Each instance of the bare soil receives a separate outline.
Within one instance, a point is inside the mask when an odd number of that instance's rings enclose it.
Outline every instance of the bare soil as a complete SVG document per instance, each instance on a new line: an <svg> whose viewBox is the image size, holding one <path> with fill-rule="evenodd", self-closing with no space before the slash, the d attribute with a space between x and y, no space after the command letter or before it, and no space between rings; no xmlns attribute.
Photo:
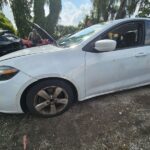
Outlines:
<svg viewBox="0 0 150 150"><path fill-rule="evenodd" d="M147 87L139 88L137 89L99 97L83 102L77 103L68 111L62 115L58 117L52 118L39 118L28 114L18 115L12 115L0 114L0 150L23 150L23 137L26 136L28 141L25 143L27 146L27 150L150 150L150 86Z"/></svg>

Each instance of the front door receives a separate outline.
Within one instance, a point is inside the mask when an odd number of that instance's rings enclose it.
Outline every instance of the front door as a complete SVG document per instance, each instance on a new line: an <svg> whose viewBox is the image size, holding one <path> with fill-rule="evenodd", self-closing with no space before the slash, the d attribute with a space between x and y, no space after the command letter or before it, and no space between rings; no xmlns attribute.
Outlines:
<svg viewBox="0 0 150 150"><path fill-rule="evenodd" d="M86 52L86 75L85 79L86 85L86 96L97 95L112 92L123 89L136 86L142 84L147 81L150 77L148 77L148 75L150 76L150 66L148 69L147 67L147 63L149 63L150 65L150 52L148 51L149 47L150 46L143 46L143 27L144 29L143 23L135 22L131 22L133 23L128 23L115 28L109 31L102 36L101 39L112 39L117 41L117 48L115 51L107 52L95 53L91 51L92 52Z"/></svg>

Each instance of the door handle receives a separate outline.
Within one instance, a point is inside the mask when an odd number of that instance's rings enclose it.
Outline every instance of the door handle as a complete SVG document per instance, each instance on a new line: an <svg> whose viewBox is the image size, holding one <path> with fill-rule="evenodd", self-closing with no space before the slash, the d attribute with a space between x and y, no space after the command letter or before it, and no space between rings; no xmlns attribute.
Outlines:
<svg viewBox="0 0 150 150"><path fill-rule="evenodd" d="M134 56L137 57L143 57L147 55L146 53L142 52L139 53Z"/></svg>

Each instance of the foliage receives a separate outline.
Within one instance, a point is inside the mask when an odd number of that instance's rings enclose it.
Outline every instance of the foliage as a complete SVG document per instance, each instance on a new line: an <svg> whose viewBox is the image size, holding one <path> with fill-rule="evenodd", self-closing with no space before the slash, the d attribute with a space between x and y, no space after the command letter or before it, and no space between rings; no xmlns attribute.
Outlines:
<svg viewBox="0 0 150 150"><path fill-rule="evenodd" d="M52 34L54 33L54 29L58 21L60 12L62 7L61 2L61 0L0 0L0 8L2 8L4 4L5 4L9 3L12 9L14 17L15 22L18 30L19 36L23 37L28 36L29 32L31 31L31 27L29 22L32 21L38 24L48 31L51 35ZM45 12L44 8L46 4L48 8L50 13L49 12L48 16L45 16ZM33 12L32 10L33 8ZM32 16L31 14L32 12Z"/></svg>
<svg viewBox="0 0 150 150"><path fill-rule="evenodd" d="M93 6L93 12L91 13L94 13L94 17L96 22L97 23L101 21L107 21L110 15L111 19L112 17L113 19L114 15L117 11L118 0L113 0L115 1L111 0L104 0L106 1L100 0L92 0Z"/></svg>
<svg viewBox="0 0 150 150"><path fill-rule="evenodd" d="M150 17L150 1L148 0L145 0L141 1L141 6L139 11L139 15L137 16L142 17Z"/></svg>
<svg viewBox="0 0 150 150"><path fill-rule="evenodd" d="M94 18L96 19L96 23L103 21L113 20L115 19L119 19L127 17L129 17L134 13L138 3L141 0L128 1L130 0L104 0L106 1L100 0L92 0L93 6L93 10L91 14L94 13Z"/></svg>
<svg viewBox="0 0 150 150"><path fill-rule="evenodd" d="M23 37L27 36L31 29L30 30L30 25L28 21L32 20L31 19L31 2L28 0L10 0L9 3L10 1L10 5L12 9L16 25L18 30L19 36Z"/></svg>
<svg viewBox="0 0 150 150"><path fill-rule="evenodd" d="M31 27L28 21L32 21L38 24L46 30L52 35L53 35L58 38L58 37L73 33L79 30L88 26L89 22L93 24L105 21L123 18L132 16L135 11L136 7L140 4L139 15L137 16L144 17L149 17L150 13L150 1L148 0L91 0L93 4L93 10L92 10L90 15L85 16L83 22L80 22L78 28L77 27L69 26L62 26L60 25L56 26L58 22L60 13L62 8L61 0L0 0L0 9L2 8L4 4L10 4L10 5L12 9L18 32L21 37L27 36L30 31L31 31ZM7 24L6 21L3 26L4 26L9 29L14 31L13 27L12 26L8 20ZM49 11L49 13L46 17L45 12L45 5ZM0 14L2 19L6 18L1 14ZM2 23L1 21L1 25L2 27Z"/></svg>
<svg viewBox="0 0 150 150"><path fill-rule="evenodd" d="M39 25L44 27L45 21L45 13L44 6L46 1L44 0L34 0L34 11L33 9L34 15L34 22L38 24Z"/></svg>
<svg viewBox="0 0 150 150"><path fill-rule="evenodd" d="M45 29L50 33L52 34L54 31L56 25L58 21L60 12L62 8L61 1L62 0L49 0L49 8L50 12L48 16L47 16Z"/></svg>
<svg viewBox="0 0 150 150"><path fill-rule="evenodd" d="M132 14L133 16L133 12L134 13L137 6L140 1L141 0L135 0L133 1L134 0L130 1L130 2L127 7L127 11L129 18Z"/></svg>
<svg viewBox="0 0 150 150"><path fill-rule="evenodd" d="M13 26L10 21L6 18L4 14L0 12L0 29L9 30L14 33L15 33L15 30Z"/></svg>
<svg viewBox="0 0 150 150"><path fill-rule="evenodd" d="M51 34L55 33L54 32L55 27L59 19L59 15L62 8L61 1L62 0L42 0L44 1L38 0L34 0L34 22L35 22L40 25L45 29ZM46 4L49 10L49 13L46 17L45 14L44 7Z"/></svg>

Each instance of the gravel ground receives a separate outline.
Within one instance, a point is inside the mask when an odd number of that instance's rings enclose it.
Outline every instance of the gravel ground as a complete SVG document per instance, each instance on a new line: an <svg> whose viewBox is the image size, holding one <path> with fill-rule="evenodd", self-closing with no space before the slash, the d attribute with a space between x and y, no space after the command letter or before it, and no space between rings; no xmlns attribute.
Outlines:
<svg viewBox="0 0 150 150"><path fill-rule="evenodd" d="M62 115L58 117L52 118L40 118L26 114L20 115L12 115L0 114L0 150L23 150L23 137L27 137L27 141L25 143L27 146L27 150L150 150L150 86L147 87L139 88L137 89L108 95L95 98L81 103L77 103L68 111Z"/></svg>

